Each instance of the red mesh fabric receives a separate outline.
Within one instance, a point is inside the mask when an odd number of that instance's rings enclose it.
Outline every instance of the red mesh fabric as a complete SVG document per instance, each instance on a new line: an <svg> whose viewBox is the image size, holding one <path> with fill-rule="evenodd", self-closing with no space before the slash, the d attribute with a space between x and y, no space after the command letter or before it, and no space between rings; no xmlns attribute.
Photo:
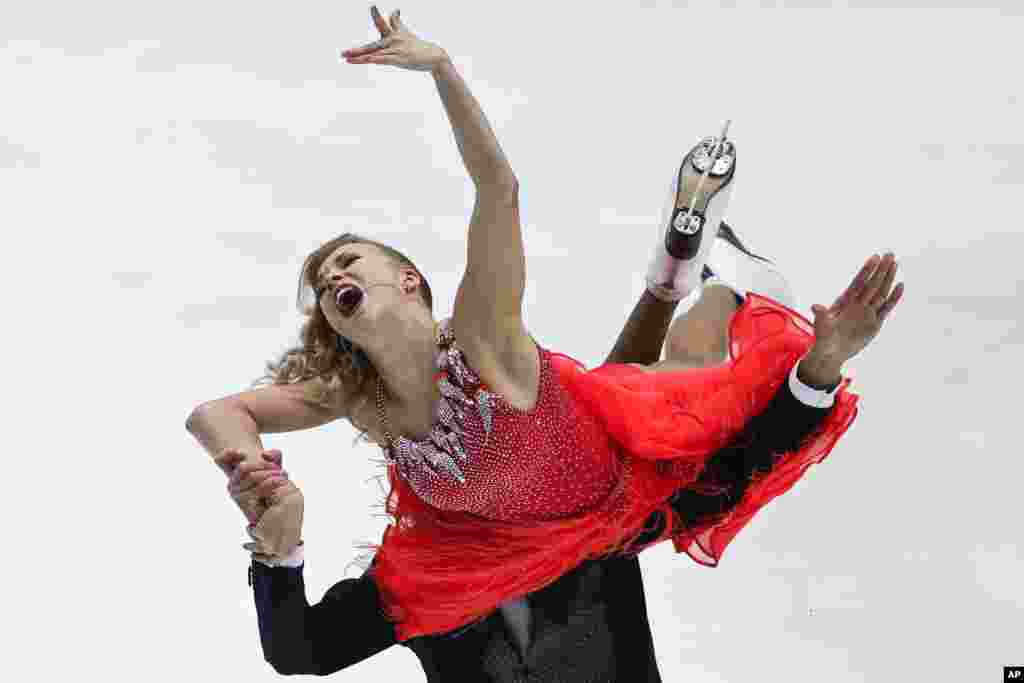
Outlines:
<svg viewBox="0 0 1024 683"><path fill-rule="evenodd" d="M666 500L677 490L694 482L709 457L736 437L748 420L764 410L796 362L813 343L812 326L798 313L753 293L732 319L730 361L716 368L652 374L630 366L610 365L588 372L566 356L552 355L557 377L566 392L591 412L620 448L624 474L614 489L598 506L565 519L527 523L494 521L467 513L440 511L423 503L393 469L387 507L394 520L385 533L373 569L387 613L395 621L399 639L449 631L486 615L506 600L539 590L584 561L628 546L654 511L673 521L660 540L671 537L677 549L704 565L716 566L728 544L764 505L793 486L811 464L822 461L855 418L857 397L849 392L845 381L825 422L796 452L784 455L770 472L755 476L739 503L729 512L689 530L680 523Z"/></svg>

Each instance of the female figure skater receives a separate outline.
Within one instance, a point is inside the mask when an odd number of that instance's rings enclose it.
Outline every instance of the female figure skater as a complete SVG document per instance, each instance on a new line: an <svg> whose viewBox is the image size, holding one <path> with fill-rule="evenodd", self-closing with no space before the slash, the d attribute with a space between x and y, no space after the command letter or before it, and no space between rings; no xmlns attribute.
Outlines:
<svg viewBox="0 0 1024 683"><path fill-rule="evenodd" d="M411 638L400 643L415 653L427 681L533 681L628 681L635 683L661 682L647 615L640 567L635 554L619 553L581 564L539 591L504 603L472 624L447 633ZM372 571L336 582L315 605L308 602L304 582L302 544L288 558L280 559L254 554L250 573L264 658L278 673L326 675L345 669L399 643L394 626L381 612L380 595ZM796 382L784 382L765 411L751 421L733 446L719 451L708 462L701 475L725 473L731 487L717 499L683 490L669 500L681 519L694 520L716 509L723 512L742 497L743 486L760 467L770 472L774 460L795 448L828 416L827 397ZM617 361L644 360L647 339L663 340L671 306L643 296L627 326L648 333L642 338L628 334L613 356ZM283 476L280 453L267 453L268 470L247 470L232 477L231 495L239 501L251 491L272 496ZM289 528L302 525L303 494L292 484L287 496L275 503L275 523ZM651 518L647 538L656 538L664 519ZM243 457L238 453L227 461L237 463Z"/></svg>
<svg viewBox="0 0 1024 683"><path fill-rule="evenodd" d="M784 306L751 292L728 320L728 361L711 367L696 367L691 358L672 356L672 349L687 346L669 337L667 361L649 366L608 365L588 372L571 359L541 348L524 328L521 313L525 268L518 214L518 182L476 102L442 49L409 33L396 12L388 22L372 10L382 40L343 54L351 64L379 63L432 72L477 193L468 239L468 263L450 321L434 321L429 285L412 263L392 248L347 234L327 243L308 258L301 278L317 295L303 332L303 345L272 370L276 381L289 389L266 398L293 406L289 421L262 425L265 431L301 428L345 416L385 448L392 488L387 507L394 518L374 559L373 577L399 640L448 631L473 622L509 600L539 590L585 560L670 539L698 562L714 565L731 539L767 501L789 489L809 465L824 458L855 417L856 400L840 377L841 366L869 343L901 296L893 256L871 257L849 287L830 308L816 305L814 326ZM834 406L822 424L790 453L749 476L727 507L703 506L735 490L731 481L742 462L709 467L711 456L730 445L765 408L787 378L833 391ZM671 225L683 238L663 242L671 258L656 257L647 281L653 295L676 300L698 286L707 251L704 225L715 226L714 200L730 179L724 135L712 144L696 182L687 173L687 159L675 180L677 213ZM281 557L297 545L299 531L271 506L253 530L257 551ZM216 422L215 408L198 412L192 428L211 452L231 437L203 438L202 424ZM682 514L669 500L681 491L703 515ZM659 529L646 528L651 519L663 520Z"/></svg>

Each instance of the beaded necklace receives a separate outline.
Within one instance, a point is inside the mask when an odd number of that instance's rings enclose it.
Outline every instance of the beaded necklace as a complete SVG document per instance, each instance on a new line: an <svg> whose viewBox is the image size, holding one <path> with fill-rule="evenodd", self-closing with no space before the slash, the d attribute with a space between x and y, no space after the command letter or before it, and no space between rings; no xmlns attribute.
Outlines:
<svg viewBox="0 0 1024 683"><path fill-rule="evenodd" d="M388 448L394 450L397 446L397 440L392 432L385 405L386 399L386 391L384 383L379 373L378 374L376 384L376 404L378 416L383 434ZM436 345L440 345L442 341L440 330L440 325L436 320L433 324L434 328L433 334Z"/></svg>

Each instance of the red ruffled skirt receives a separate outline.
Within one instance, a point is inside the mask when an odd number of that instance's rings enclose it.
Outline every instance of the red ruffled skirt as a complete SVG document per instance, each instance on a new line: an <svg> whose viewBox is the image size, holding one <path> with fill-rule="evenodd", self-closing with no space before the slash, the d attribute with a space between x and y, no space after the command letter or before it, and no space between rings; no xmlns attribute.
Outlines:
<svg viewBox="0 0 1024 683"><path fill-rule="evenodd" d="M710 457L733 441L752 418L763 412L798 360L813 344L813 326L799 313L752 293L733 317L730 327L730 361L716 367L655 374L628 365L607 365L589 372L566 356L555 356L558 377L567 392L596 415L620 450L624 474L615 489L595 508L565 519L524 524L500 522L465 513L440 511L424 503L391 468L387 509L393 519L377 550L372 571L388 615L395 623L399 640L450 631L489 614L503 602L541 589L584 561L632 549L652 514L660 512L668 523L658 540L672 539L676 549L703 565L716 566L729 543L765 504L791 488L810 465L823 461L857 414L857 398L843 381L827 419L794 452L783 454L769 471L754 474L739 501L726 512L688 526L680 521L668 500L675 492L694 484Z"/></svg>

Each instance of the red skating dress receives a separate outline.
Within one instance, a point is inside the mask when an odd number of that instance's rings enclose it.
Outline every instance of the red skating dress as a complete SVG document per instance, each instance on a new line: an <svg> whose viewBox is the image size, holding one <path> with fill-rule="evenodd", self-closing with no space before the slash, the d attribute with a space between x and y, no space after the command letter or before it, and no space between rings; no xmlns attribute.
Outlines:
<svg viewBox="0 0 1024 683"><path fill-rule="evenodd" d="M829 416L796 452L785 454L769 472L756 474L736 506L693 527L684 526L667 501L678 490L693 485L707 460L739 434L748 421L764 410L792 368L813 343L813 328L805 317L775 302L751 293L734 316L730 328L730 361L717 367L653 374L629 365L606 365L589 372L570 358L541 348L538 399L532 411L517 410L489 390L466 364L447 325L443 329L438 361L441 396L435 427L427 439L417 443L401 437L390 453L388 511L393 518L376 553L373 571L388 616L395 621L399 639L449 631L487 615L503 602L541 589L583 561L625 549L642 531L652 513L661 512L670 521L660 539L672 538L676 549L703 564L715 566L728 544L762 506L794 485L808 467L824 459L855 418L857 399L842 383Z"/></svg>

